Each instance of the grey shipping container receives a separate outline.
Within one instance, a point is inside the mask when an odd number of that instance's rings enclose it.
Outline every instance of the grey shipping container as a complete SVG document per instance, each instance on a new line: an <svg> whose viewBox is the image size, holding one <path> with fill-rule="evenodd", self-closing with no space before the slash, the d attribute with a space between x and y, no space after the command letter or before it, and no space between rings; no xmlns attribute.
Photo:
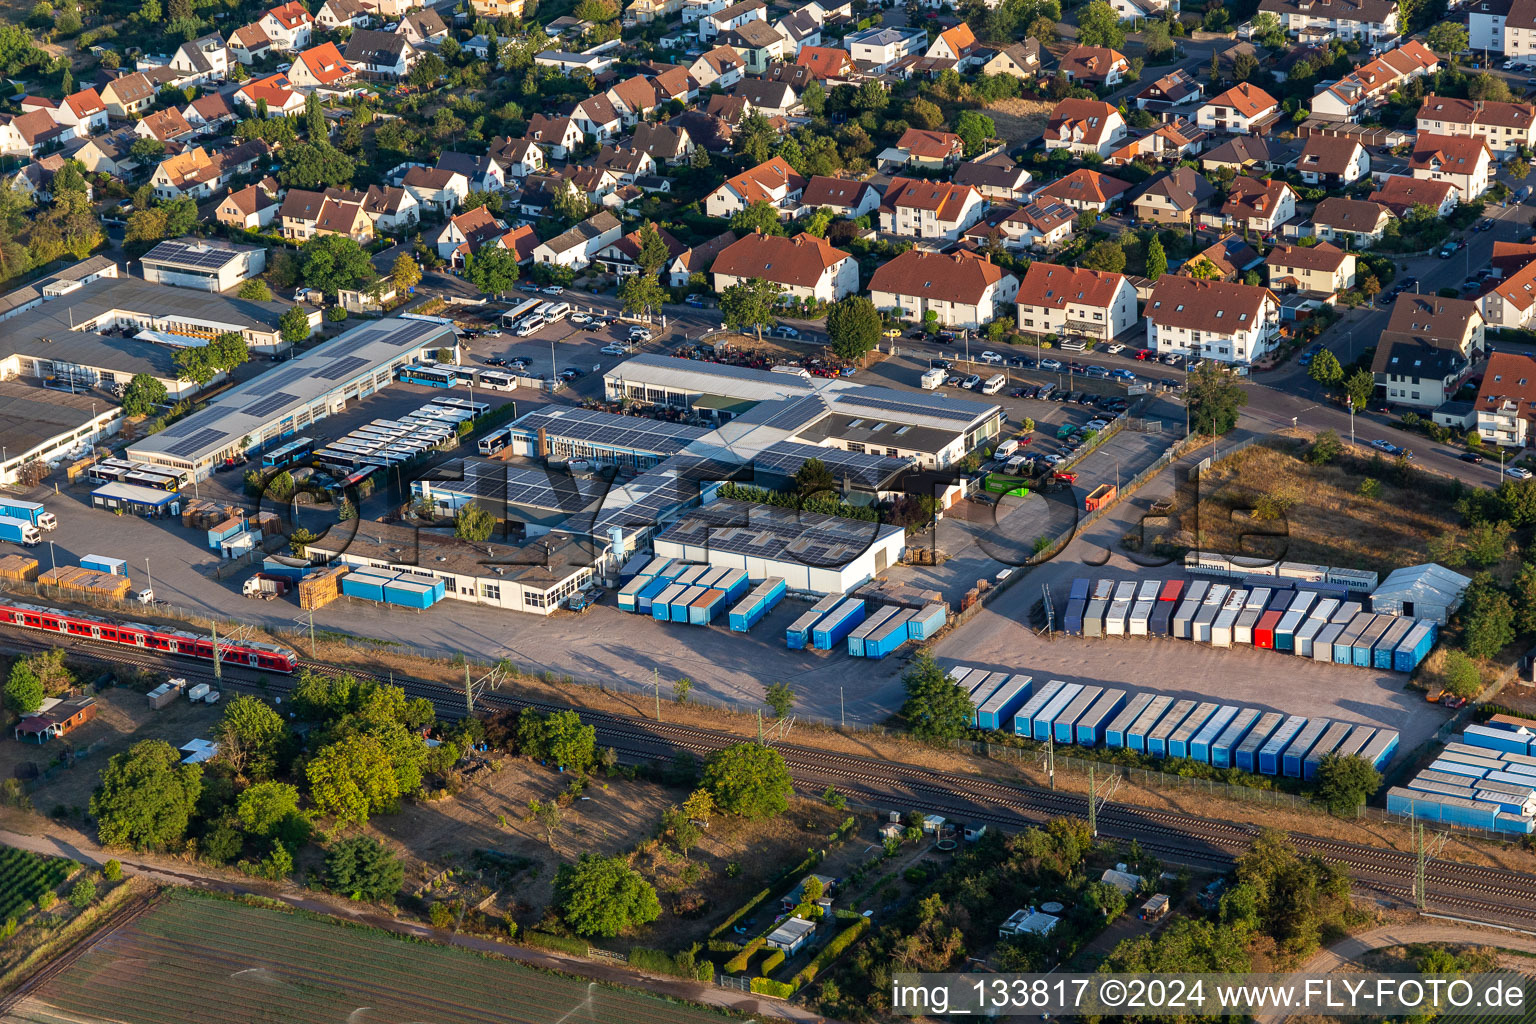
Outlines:
<svg viewBox="0 0 1536 1024"><path fill-rule="evenodd" d="M1116 713L1103 730L1103 740L1106 746L1112 748L1124 748L1127 743L1126 736L1131 727L1154 698L1154 694L1142 693L1131 697L1123 709Z"/></svg>
<svg viewBox="0 0 1536 1024"><path fill-rule="evenodd" d="M1083 629L1084 636L1091 637L1102 637L1104 628L1103 621L1109 607L1109 601L1101 598L1095 598L1088 603L1084 614Z"/></svg>
<svg viewBox="0 0 1536 1024"><path fill-rule="evenodd" d="M1310 780L1315 778L1323 757L1335 752L1348 735L1353 727L1349 723L1333 722L1303 759L1303 779Z"/></svg>
<svg viewBox="0 0 1536 1024"><path fill-rule="evenodd" d="M1191 699L1181 699L1175 703L1148 733L1146 739L1146 751L1150 756L1167 757L1168 741L1172 734L1179 728L1198 703Z"/></svg>

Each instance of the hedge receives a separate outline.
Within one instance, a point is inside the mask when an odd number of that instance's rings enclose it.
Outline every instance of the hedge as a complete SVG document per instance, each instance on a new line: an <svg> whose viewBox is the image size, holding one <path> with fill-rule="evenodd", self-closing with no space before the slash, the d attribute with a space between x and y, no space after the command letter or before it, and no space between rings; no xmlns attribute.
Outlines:
<svg viewBox="0 0 1536 1024"><path fill-rule="evenodd" d="M764 977L757 977L750 980L750 989L753 993L773 996L786 999L792 997L795 991L792 985L780 982Z"/></svg>
<svg viewBox="0 0 1536 1024"><path fill-rule="evenodd" d="M755 952L765 944L765 938L760 936L750 941L737 956L733 957L724 965L727 972L732 973L741 973L746 971Z"/></svg>
<svg viewBox="0 0 1536 1024"><path fill-rule="evenodd" d="M741 952L743 948L743 944L728 940L710 939L707 944L708 951L714 953L731 953L733 954Z"/></svg>
<svg viewBox="0 0 1536 1024"><path fill-rule="evenodd" d="M766 975L779 968L784 962L786 957L783 950L775 950L764 959L760 966L760 970L762 974Z"/></svg>
<svg viewBox="0 0 1536 1024"><path fill-rule="evenodd" d="M789 879L796 879L815 868L820 862L822 854L814 852L794 867L784 872L709 932L708 938L713 939L718 937L755 909Z"/></svg>
<svg viewBox="0 0 1536 1024"><path fill-rule="evenodd" d="M579 955L586 955L589 945L586 941L577 938L554 935L549 933L536 931L527 931L522 934L522 939L527 944L562 951Z"/></svg>
<svg viewBox="0 0 1536 1024"><path fill-rule="evenodd" d="M713 964L706 959L702 961L697 960L699 948L696 944L674 955L658 949L643 947L633 948L628 955L629 965L645 970L696 980L713 980Z"/></svg>
<svg viewBox="0 0 1536 1024"><path fill-rule="evenodd" d="M869 928L869 919L861 918L834 937L818 955L793 978L793 985L797 988L812 982L821 969L829 964L840 955Z"/></svg>

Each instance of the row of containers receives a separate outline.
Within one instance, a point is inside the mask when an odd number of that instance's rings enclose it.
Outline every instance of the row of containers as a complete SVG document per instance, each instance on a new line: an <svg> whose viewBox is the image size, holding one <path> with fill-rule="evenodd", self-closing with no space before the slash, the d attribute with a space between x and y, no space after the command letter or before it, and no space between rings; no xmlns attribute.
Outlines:
<svg viewBox="0 0 1536 1024"><path fill-rule="evenodd" d="M829 594L786 628L786 646L791 649L812 648L828 652L843 644L851 656L881 660L911 640L926 640L937 634L947 620L947 608L940 602L917 608L900 605L875 605L872 610L865 598Z"/></svg>
<svg viewBox="0 0 1536 1024"><path fill-rule="evenodd" d="M957 667L948 676L967 693L975 710L972 724L980 730L1009 732L1038 741L1133 750L1161 758L1187 758L1216 767L1312 780L1324 755L1359 756L1379 769L1389 761L1400 743L1397 731L1237 706L1054 680L1036 684L1032 676Z"/></svg>
<svg viewBox="0 0 1536 1024"><path fill-rule="evenodd" d="M784 580L777 578L766 580L749 594L750 581L745 571L737 568L719 568L706 564L690 563L668 558L656 558L626 583L618 593L619 610L650 616L656 621L708 626L724 614L733 624L741 622L740 632L750 629L781 599L785 591Z"/></svg>
<svg viewBox="0 0 1536 1024"><path fill-rule="evenodd" d="M1286 561L1278 562L1253 556L1232 556L1200 551L1189 551L1185 557L1185 569L1193 574L1239 577L1261 577L1291 580L1301 584L1325 584L1343 587L1350 591L1368 593L1375 590L1380 584L1379 574L1373 571Z"/></svg>
<svg viewBox="0 0 1536 1024"><path fill-rule="evenodd" d="M1436 622L1368 612L1360 601L1348 599L1344 588L1315 583L1295 584L1274 580L1253 588L1203 580L1129 581L1074 579L1061 621L1061 631L1074 636L1144 636L1173 637L1225 648L1244 644L1319 661L1411 673L1432 649L1439 633Z"/></svg>
<svg viewBox="0 0 1536 1024"><path fill-rule="evenodd" d="M1449 742L1432 763L1403 786L1388 790L1387 811L1424 821L1510 833L1532 834L1536 826L1536 722L1496 716L1484 726L1467 726L1458 742Z"/></svg>
<svg viewBox="0 0 1536 1024"><path fill-rule="evenodd" d="M370 568L361 568L349 571L340 578L341 592L345 596L387 605L426 610L445 598L445 584L442 579L425 577L409 573Z"/></svg>

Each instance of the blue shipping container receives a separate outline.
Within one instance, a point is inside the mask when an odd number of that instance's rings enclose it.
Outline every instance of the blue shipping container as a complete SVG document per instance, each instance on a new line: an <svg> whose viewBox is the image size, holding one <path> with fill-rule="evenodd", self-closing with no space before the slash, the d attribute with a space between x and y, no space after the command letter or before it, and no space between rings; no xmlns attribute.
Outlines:
<svg viewBox="0 0 1536 1024"><path fill-rule="evenodd" d="M846 633L846 645L850 656L863 657L866 640L898 611L896 606L887 605L876 608L865 617L862 623L857 624L851 631Z"/></svg>
<svg viewBox="0 0 1536 1024"><path fill-rule="evenodd" d="M384 599L384 586L396 577L395 573L385 574L369 570L354 570L341 578L342 593L346 596L382 603Z"/></svg>
<svg viewBox="0 0 1536 1024"><path fill-rule="evenodd" d="M1103 741L1106 747L1114 749L1124 748L1127 742L1126 734L1153 699L1155 695L1143 693L1130 698L1120 712L1113 716L1103 730Z"/></svg>
<svg viewBox="0 0 1536 1024"><path fill-rule="evenodd" d="M947 606L942 603L932 603L917 611L909 621L909 632L912 639L923 640L932 638L943 628L947 621Z"/></svg>
<svg viewBox="0 0 1536 1024"><path fill-rule="evenodd" d="M1302 777L1304 760L1314 746L1333 723L1328 719L1314 718L1309 720L1282 752L1280 762L1282 774L1287 777L1298 778Z"/></svg>
<svg viewBox="0 0 1536 1024"><path fill-rule="evenodd" d="M1196 708L1197 702L1191 699L1184 699L1176 702L1171 708L1146 735L1146 752L1153 757L1166 757L1168 753L1168 740L1174 732Z"/></svg>
<svg viewBox="0 0 1536 1024"><path fill-rule="evenodd" d="M1473 724L1465 727L1463 733L1463 743L1491 750L1524 755L1530 753L1530 737L1513 731Z"/></svg>
<svg viewBox="0 0 1536 1024"><path fill-rule="evenodd" d="M1281 764L1281 755L1307 724L1307 718L1303 716L1292 716L1279 726L1271 737L1259 750L1257 763L1259 774L1272 775L1279 775Z"/></svg>
<svg viewBox="0 0 1536 1024"><path fill-rule="evenodd" d="M1083 621L1087 603L1086 599L1073 599L1068 603L1061 620L1061 631L1070 636L1081 636L1083 632Z"/></svg>
<svg viewBox="0 0 1536 1024"><path fill-rule="evenodd" d="M1056 694L1032 720L1032 736L1035 740L1043 742L1051 738L1051 733L1055 720L1067 707L1083 689L1083 684L1075 683L1065 683Z"/></svg>
<svg viewBox="0 0 1536 1024"><path fill-rule="evenodd" d="M1174 702L1173 698L1165 696L1157 696L1147 706L1137 720L1126 732L1126 742L1129 749L1147 752L1147 736L1156 726L1159 720L1167 713Z"/></svg>
<svg viewBox="0 0 1536 1024"><path fill-rule="evenodd" d="M1090 584L1088 579L1079 577L1072 581L1070 586L1069 601L1074 601L1081 600L1085 602L1088 599L1090 591Z"/></svg>
<svg viewBox="0 0 1536 1024"><path fill-rule="evenodd" d="M1260 750L1285 720L1286 716L1279 712L1267 712L1253 725L1246 736L1235 749L1233 755L1233 766L1242 771L1255 772L1258 764L1258 755Z"/></svg>
<svg viewBox="0 0 1536 1024"><path fill-rule="evenodd" d="M1240 710L1237 706L1219 706L1207 722L1203 725L1190 741L1188 755L1192 759L1202 763L1210 763L1211 748Z"/></svg>
<svg viewBox="0 0 1536 1024"><path fill-rule="evenodd" d="M1202 730L1218 710L1220 706L1213 702L1200 704L1169 737L1168 746L1168 756L1172 758L1184 758L1190 756L1190 745L1196 734Z"/></svg>
<svg viewBox="0 0 1536 1024"><path fill-rule="evenodd" d="M688 623L695 625L709 625L720 611L724 609L727 603L727 595L724 590L717 588L707 588L690 602L688 610Z"/></svg>
<svg viewBox="0 0 1536 1024"><path fill-rule="evenodd" d="M779 577L772 577L765 580L752 590L729 614L729 623L732 631L747 632L780 602L786 592L786 581Z"/></svg>
<svg viewBox="0 0 1536 1024"><path fill-rule="evenodd" d="M850 633L866 621L866 606L863 598L848 598L831 611L812 628L812 641L815 649L829 651L846 639Z"/></svg>
<svg viewBox="0 0 1536 1024"><path fill-rule="evenodd" d="M1014 734L1032 738L1034 718L1048 706L1067 684L1059 680L1050 680L1035 690L1024 706L1014 715Z"/></svg>
<svg viewBox="0 0 1536 1024"><path fill-rule="evenodd" d="M1414 620L1398 617L1374 646L1372 654L1372 667L1377 669L1392 670L1396 651L1408 634L1415 626Z"/></svg>
<svg viewBox="0 0 1536 1024"><path fill-rule="evenodd" d="M1127 691L1116 689L1110 689L1102 692L1091 707L1074 724L1076 744L1088 747L1095 747L1103 740L1106 729L1126 705Z"/></svg>
<svg viewBox="0 0 1536 1024"><path fill-rule="evenodd" d="M1262 716L1258 709L1240 708L1227 725L1210 745L1210 762L1213 767L1224 768L1235 766L1235 752Z"/></svg>
<svg viewBox="0 0 1536 1024"><path fill-rule="evenodd" d="M826 614L843 601L842 595L829 595L824 597L809 610L797 618L786 630L786 646L790 649L803 649L810 643L812 628Z"/></svg>
<svg viewBox="0 0 1536 1024"><path fill-rule="evenodd" d="M864 646L864 656L873 659L882 659L910 640L907 624L913 614L913 610L903 608L879 626L866 638Z"/></svg>
<svg viewBox="0 0 1536 1024"><path fill-rule="evenodd" d="M1055 719L1052 725L1054 742L1061 744L1070 744L1074 742L1075 735L1074 730L1077 722L1097 700L1104 690L1101 686L1086 685Z"/></svg>
<svg viewBox="0 0 1536 1024"><path fill-rule="evenodd" d="M977 709L976 722L978 728L986 730L1001 730L1010 724L1015 714L1028 700L1032 691L1032 676L1014 675L1000 687Z"/></svg>

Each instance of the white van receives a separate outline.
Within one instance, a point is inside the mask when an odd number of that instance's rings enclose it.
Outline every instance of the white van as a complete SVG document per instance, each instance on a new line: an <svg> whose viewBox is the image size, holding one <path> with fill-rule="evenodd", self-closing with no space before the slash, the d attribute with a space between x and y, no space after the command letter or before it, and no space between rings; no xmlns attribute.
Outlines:
<svg viewBox="0 0 1536 1024"><path fill-rule="evenodd" d="M1020 442L1015 438L1010 438L1000 443L994 451L994 457L1001 459L1006 459L1014 456L1020 446Z"/></svg>
<svg viewBox="0 0 1536 1024"><path fill-rule="evenodd" d="M1006 382L1006 377L1002 374L995 374L986 380L981 389L983 394L991 395L996 394L1001 391Z"/></svg>
<svg viewBox="0 0 1536 1024"><path fill-rule="evenodd" d="M929 369L923 373L920 379L920 384L923 390L935 390L941 387L947 378L947 374L945 370L936 367Z"/></svg>
<svg viewBox="0 0 1536 1024"><path fill-rule="evenodd" d="M528 337L535 333L547 324L543 317L535 314L524 321L514 332L517 337Z"/></svg>

